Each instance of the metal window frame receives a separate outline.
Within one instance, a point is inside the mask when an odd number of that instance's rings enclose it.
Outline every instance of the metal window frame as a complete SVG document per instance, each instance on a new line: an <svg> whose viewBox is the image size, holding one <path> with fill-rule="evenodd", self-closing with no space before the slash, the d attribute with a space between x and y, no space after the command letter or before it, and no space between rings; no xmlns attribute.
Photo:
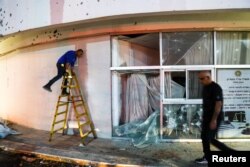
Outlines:
<svg viewBox="0 0 250 167"><path fill-rule="evenodd" d="M250 69L250 63L248 66L247 64L243 65L222 65L218 64L217 59L216 48L217 50L217 32L221 32L214 29L213 34L213 64L211 65L175 65L177 66L171 65L163 65L163 57L162 48L163 50L162 42L163 32L159 32L159 42L160 64L157 66L141 66L119 67L110 67L110 69L111 73L115 72L122 73L127 71L128 72L142 71L151 70L159 70L160 76L160 142L201 142L201 140L199 139L163 139L163 106L167 104L201 104L203 100L199 99L187 99L187 98L182 100L180 99L173 100L164 98L165 94L164 93L164 74L166 71L170 71L183 70L187 73L185 74L188 75L188 71L205 70L211 70L212 72L212 79L217 82L217 70L222 69L232 69L236 68L241 69ZM241 142L250 141L250 139L220 139L221 141L230 142L234 141ZM187 81L187 77L189 76L186 76L186 83ZM111 44L112 42L112 37L111 39ZM112 52L112 48L111 48L111 52ZM110 54L113 55L112 53ZM112 47L112 43L111 46Z"/></svg>

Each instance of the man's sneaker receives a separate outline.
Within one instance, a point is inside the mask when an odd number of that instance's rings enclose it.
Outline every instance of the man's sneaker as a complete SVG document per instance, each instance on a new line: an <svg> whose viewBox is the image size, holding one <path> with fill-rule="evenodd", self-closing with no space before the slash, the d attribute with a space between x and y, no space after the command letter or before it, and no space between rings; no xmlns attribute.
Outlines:
<svg viewBox="0 0 250 167"><path fill-rule="evenodd" d="M50 92L52 92L51 88L45 85L46 86L43 86L44 89Z"/></svg>
<svg viewBox="0 0 250 167"><path fill-rule="evenodd" d="M206 158L204 157L200 158L199 158L195 160L196 163L201 164L208 164L208 162Z"/></svg>

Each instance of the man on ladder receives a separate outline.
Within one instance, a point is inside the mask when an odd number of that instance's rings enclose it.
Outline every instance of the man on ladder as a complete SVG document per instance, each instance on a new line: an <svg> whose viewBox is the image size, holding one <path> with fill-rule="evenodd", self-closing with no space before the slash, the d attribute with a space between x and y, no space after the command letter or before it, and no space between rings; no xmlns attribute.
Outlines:
<svg viewBox="0 0 250 167"><path fill-rule="evenodd" d="M58 59L57 64L56 64L58 72L56 76L51 79L47 84L43 86L44 89L50 92L52 92L51 87L53 84L63 76L66 74L66 70L69 74L67 75L70 75L72 71L77 58L81 57L83 54L83 50L81 49L79 49L75 51L72 50L68 51ZM66 91L66 88L63 88L62 91L62 95L66 95L70 94ZM67 79L64 83L65 87L67 84Z"/></svg>
<svg viewBox="0 0 250 167"><path fill-rule="evenodd" d="M77 122L80 135L83 144L86 145L85 139L90 135L92 135L93 139L97 138L93 122L92 122L88 106L85 99L83 98L78 81L77 77L73 72L73 67L77 58L81 57L83 54L83 49L79 49L76 51L67 51L64 55L60 57L57 63L58 75L53 78L45 85L42 87L46 90L51 92L51 85L63 76L62 86L61 87L62 91L62 95L59 95L54 116L53 121L51 128L49 141L51 141L54 134L60 131L64 133L67 128L67 123L69 108L69 103L72 103L72 108L74 112L76 122ZM67 89L69 90L67 93ZM89 142L91 141L93 140L89 140Z"/></svg>

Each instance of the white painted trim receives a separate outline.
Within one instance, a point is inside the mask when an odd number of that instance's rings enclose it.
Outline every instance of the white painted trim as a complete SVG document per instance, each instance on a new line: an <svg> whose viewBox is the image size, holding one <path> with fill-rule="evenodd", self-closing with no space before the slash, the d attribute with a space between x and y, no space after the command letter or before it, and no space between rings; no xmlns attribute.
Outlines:
<svg viewBox="0 0 250 167"><path fill-rule="evenodd" d="M160 70L160 66L132 66L128 67L110 67L110 70L113 71L120 71L123 70L121 71L128 70Z"/></svg>
<svg viewBox="0 0 250 167"><path fill-rule="evenodd" d="M185 99L164 99L163 102L163 104L202 104L202 100L200 99L191 99L193 100L187 99L189 100Z"/></svg>
<svg viewBox="0 0 250 167"><path fill-rule="evenodd" d="M207 69L214 68L214 65L182 65L178 66L174 65L176 66L162 66L161 68L164 70L181 70L192 69L203 70Z"/></svg>
<svg viewBox="0 0 250 167"><path fill-rule="evenodd" d="M165 93L164 95L165 90L164 85L164 74L163 70L160 70L160 138L162 141L163 131L163 103L164 97ZM159 33L159 38L160 38L159 40L160 44L159 42L160 48L159 48L160 50L160 68L162 69L163 62L162 47L163 49L162 44L162 32Z"/></svg>
<svg viewBox="0 0 250 167"><path fill-rule="evenodd" d="M215 65L214 68L226 68L224 69L228 68L232 69L237 68L243 69L244 68L250 68L250 65Z"/></svg>

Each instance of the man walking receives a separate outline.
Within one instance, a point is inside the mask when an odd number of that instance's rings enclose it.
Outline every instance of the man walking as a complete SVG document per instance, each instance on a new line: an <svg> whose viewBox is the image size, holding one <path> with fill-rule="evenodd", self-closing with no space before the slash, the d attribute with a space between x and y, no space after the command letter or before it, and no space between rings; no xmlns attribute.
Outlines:
<svg viewBox="0 0 250 167"><path fill-rule="evenodd" d="M72 72L70 71L72 71L77 58L81 57L83 54L83 50L81 49L76 50L78 51L74 51L72 50L68 51L58 59L57 64L56 64L58 72L56 76L51 79L47 84L43 86L44 89L50 92L52 92L51 87L52 85L64 75L65 75L66 71ZM62 95L66 95L70 94L66 91L66 88L63 88L62 91ZM65 82L64 85L67 85L67 82Z"/></svg>
<svg viewBox="0 0 250 167"><path fill-rule="evenodd" d="M228 147L223 143L222 143L216 139L216 135L220 124L223 118L223 114L222 110L223 106L223 93L221 87L216 83L212 81L210 71L200 71L198 75L200 81L204 87L203 88L202 96L203 100L203 112L201 136L204 155L203 157L195 160L196 163L205 164L207 164L209 159L210 147L210 143L212 144L219 149L223 151L234 151L234 150Z"/></svg>

